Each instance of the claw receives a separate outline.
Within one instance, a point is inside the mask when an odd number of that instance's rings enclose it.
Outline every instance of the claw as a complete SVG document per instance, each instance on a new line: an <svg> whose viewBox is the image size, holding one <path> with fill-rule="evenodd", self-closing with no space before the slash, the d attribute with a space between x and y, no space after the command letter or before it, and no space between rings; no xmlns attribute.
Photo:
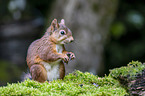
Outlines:
<svg viewBox="0 0 145 96"><path fill-rule="evenodd" d="M69 53L67 53L67 55L69 58L71 54Z"/></svg>
<svg viewBox="0 0 145 96"><path fill-rule="evenodd" d="M75 56L73 54L75 53L69 52L67 54L68 58L69 56L69 61L75 58Z"/></svg>
<svg viewBox="0 0 145 96"><path fill-rule="evenodd" d="M66 61L67 61L66 57L65 60Z"/></svg>
<svg viewBox="0 0 145 96"><path fill-rule="evenodd" d="M65 64L68 64L68 61L64 60L66 61L63 60L62 62Z"/></svg>

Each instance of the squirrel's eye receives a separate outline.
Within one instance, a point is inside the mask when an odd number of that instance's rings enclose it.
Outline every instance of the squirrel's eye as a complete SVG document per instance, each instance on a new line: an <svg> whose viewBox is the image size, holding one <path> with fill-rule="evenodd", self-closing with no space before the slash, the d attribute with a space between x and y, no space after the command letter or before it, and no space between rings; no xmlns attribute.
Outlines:
<svg viewBox="0 0 145 96"><path fill-rule="evenodd" d="M65 31L61 31L61 33L60 31L61 35L65 35Z"/></svg>

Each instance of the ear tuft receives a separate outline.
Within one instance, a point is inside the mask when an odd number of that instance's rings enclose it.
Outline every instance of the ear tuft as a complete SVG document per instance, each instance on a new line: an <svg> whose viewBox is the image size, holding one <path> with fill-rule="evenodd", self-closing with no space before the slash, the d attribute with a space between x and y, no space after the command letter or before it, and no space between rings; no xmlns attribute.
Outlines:
<svg viewBox="0 0 145 96"><path fill-rule="evenodd" d="M58 25L57 19L54 19L51 24L51 31L54 31L58 29L59 27L59 23Z"/></svg>
<svg viewBox="0 0 145 96"><path fill-rule="evenodd" d="M60 23L64 25L65 25L65 20L63 19L62 18Z"/></svg>
<svg viewBox="0 0 145 96"><path fill-rule="evenodd" d="M51 22L54 24L58 23L57 22L57 19L55 19Z"/></svg>

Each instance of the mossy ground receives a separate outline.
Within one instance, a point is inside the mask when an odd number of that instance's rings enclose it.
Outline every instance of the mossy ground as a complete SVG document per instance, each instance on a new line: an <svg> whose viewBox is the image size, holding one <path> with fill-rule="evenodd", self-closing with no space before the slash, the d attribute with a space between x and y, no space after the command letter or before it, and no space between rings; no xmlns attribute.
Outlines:
<svg viewBox="0 0 145 96"><path fill-rule="evenodd" d="M55 80L49 83L50 82L41 83L31 80L28 79L23 82L19 83L8 84L8 85L4 87L0 87L0 95L36 95L47 96L49 95L54 96L58 95L57 96L94 96L123 96L128 93L126 91L123 87L121 87L118 81L114 79L110 76L106 76L102 78L99 77L89 73L88 72L84 73L83 73L79 71L75 71L75 72L70 74L66 76L65 76L64 80Z"/></svg>

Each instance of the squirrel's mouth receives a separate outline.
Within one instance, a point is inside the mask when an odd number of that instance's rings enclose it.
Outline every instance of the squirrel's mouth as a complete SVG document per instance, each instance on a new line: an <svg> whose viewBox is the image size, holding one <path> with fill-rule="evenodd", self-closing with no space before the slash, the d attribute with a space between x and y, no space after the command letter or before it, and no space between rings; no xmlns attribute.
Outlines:
<svg viewBox="0 0 145 96"><path fill-rule="evenodd" d="M71 43L69 41L65 40L66 41L61 41L60 44L66 44Z"/></svg>
<svg viewBox="0 0 145 96"><path fill-rule="evenodd" d="M73 37L68 37L70 38L63 38L60 42L60 44L66 44L70 43L74 41Z"/></svg>

